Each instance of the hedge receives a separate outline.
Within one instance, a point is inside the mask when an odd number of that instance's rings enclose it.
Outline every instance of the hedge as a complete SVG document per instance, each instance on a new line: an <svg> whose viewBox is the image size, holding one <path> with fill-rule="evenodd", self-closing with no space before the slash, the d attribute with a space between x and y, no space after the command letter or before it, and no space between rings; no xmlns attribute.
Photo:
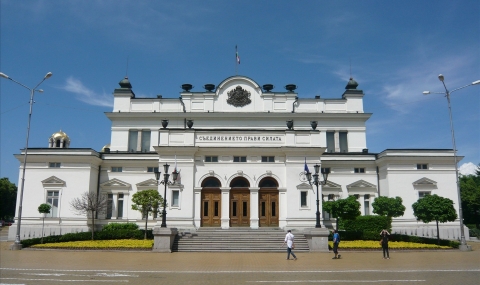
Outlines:
<svg viewBox="0 0 480 285"><path fill-rule="evenodd" d="M95 240L106 240L129 239L137 239L139 240L144 239L145 230L135 230L122 229L118 230L111 230L95 232L94 237ZM81 232L79 233L70 233L62 235L48 236L43 239L44 243L53 243L73 241L78 241L91 240L91 232ZM21 241L21 243L24 248L29 247L33 245L41 243L41 238L34 238L32 239L26 239ZM147 239L153 239L153 235L152 230L147 230Z"/></svg>
<svg viewBox="0 0 480 285"><path fill-rule="evenodd" d="M360 216L353 220L344 220L340 219L339 228L348 231L358 231L377 232L378 234L384 229L391 230L391 219L385 216L371 215L366 216Z"/></svg>
<svg viewBox="0 0 480 285"><path fill-rule="evenodd" d="M139 226L135 223L109 223L102 228L102 231L124 230L138 230L139 228Z"/></svg>
<svg viewBox="0 0 480 285"><path fill-rule="evenodd" d="M414 236L399 234L391 234L389 237L389 241L399 241L419 243L428 244L436 244L443 246L448 246L454 248L458 248L460 244L458 241L440 239L440 243L438 244L438 240L435 238L431 238ZM341 241L368 240L380 240L380 236L379 232L357 231L341 231L340 229L339 233ZM330 233L329 240L333 240L333 235L334 234Z"/></svg>

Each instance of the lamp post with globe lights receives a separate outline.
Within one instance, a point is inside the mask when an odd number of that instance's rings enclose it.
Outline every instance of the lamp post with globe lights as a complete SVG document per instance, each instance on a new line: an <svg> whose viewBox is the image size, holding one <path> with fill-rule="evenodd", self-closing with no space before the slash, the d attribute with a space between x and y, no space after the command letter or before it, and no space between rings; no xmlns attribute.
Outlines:
<svg viewBox="0 0 480 285"><path fill-rule="evenodd" d="M169 177L170 175L168 171L170 165L166 164L164 166L164 178L161 182L160 179L161 172L157 171L155 172L155 176L157 181L157 185L162 184L164 184L165 188L164 189L163 203L162 218L161 228L165 228L167 227L166 222L166 202L167 204L166 193L167 185L171 185L174 184L177 179L178 175L176 168L172 174L173 182L169 181Z"/></svg>
<svg viewBox="0 0 480 285"><path fill-rule="evenodd" d="M28 149L29 137L31 121L34 98L35 91L42 92L44 91L41 89L37 89L44 81L52 76L52 72L48 72L44 77L34 88L30 88L23 84L13 79L4 73L0 72L0 77L10 80L27 89L30 91L29 112L27 129L26 142L23 167L22 173L20 193L20 197L18 211L18 218L17 224L15 241L11 248L13 250L18 250L22 249L22 245L20 239L20 233L22 214L23 195L25 183L25 178Z"/></svg>
<svg viewBox="0 0 480 285"><path fill-rule="evenodd" d="M450 124L451 130L451 134L453 147L456 182L458 199L459 209L460 230L461 236L459 249L465 251L472 249L466 244L465 234L464 232L463 213L461 199L460 184L459 180L458 165L457 152L455 138L453 122L451 106L450 99L450 94L461 89L474 85L480 84L480 80L478 80L466 85L455 89L450 91L447 88L444 81L444 77L441 73L438 78L442 83L446 92L436 92L424 91L423 93L424 95L433 94L444 94L447 99L448 103Z"/></svg>
<svg viewBox="0 0 480 285"><path fill-rule="evenodd" d="M316 190L317 188L316 195L316 223L315 228L321 228L320 220L319 199L319 190L318 186L321 185L326 185L329 172L330 171L322 169L321 173L323 177L323 181L319 181L319 177L320 165L316 164L315 166L314 164L315 174L312 175L309 171L306 172L307 179L311 186L312 185L316 185ZM312 182L312 177L313 175L313 180Z"/></svg>

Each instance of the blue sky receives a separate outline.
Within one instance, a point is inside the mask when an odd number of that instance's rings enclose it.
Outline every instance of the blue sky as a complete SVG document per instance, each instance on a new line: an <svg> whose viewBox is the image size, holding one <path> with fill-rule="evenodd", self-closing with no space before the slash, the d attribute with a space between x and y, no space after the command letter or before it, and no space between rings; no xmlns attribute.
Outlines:
<svg viewBox="0 0 480 285"><path fill-rule="evenodd" d="M110 122L103 113L112 111L112 92L127 73L137 97L178 97L183 83L192 83L195 91L202 91L205 83L218 84L224 79L235 74L235 44L242 59L237 74L248 76L260 84L273 83L279 91L288 83L297 84L300 98L311 98L318 94L324 98L340 98L351 74L365 93L363 110L373 114L367 125L367 146L371 152L400 148L452 148L447 101L443 95L422 95L423 90L444 91L443 86L436 76L442 72L448 88L452 90L480 79L480 4L478 0L450 1L179 1L23 1L1 0L0 8L0 71L29 87L34 87L48 71L54 75L40 86L44 93L35 93L29 147L47 147L49 135L61 129L71 137L71 147L100 149L110 142ZM12 156L25 147L30 91L8 80L0 79L1 145L1 162L0 175L17 184L19 162ZM452 93L451 100L458 154L466 157L459 163L480 164L480 84Z"/></svg>

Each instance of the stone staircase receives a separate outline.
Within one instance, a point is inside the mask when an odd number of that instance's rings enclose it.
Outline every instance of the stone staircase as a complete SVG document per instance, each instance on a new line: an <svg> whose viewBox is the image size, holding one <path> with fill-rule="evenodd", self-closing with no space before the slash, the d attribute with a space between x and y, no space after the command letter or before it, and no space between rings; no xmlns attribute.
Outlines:
<svg viewBox="0 0 480 285"><path fill-rule="evenodd" d="M194 232L180 231L176 237L172 249L173 252L262 252L286 252L286 245L281 247L287 232L278 228L266 228L254 229L246 228L236 227L228 229L212 228L201 228ZM309 252L308 242L302 232L298 232L291 230L295 237L295 247L294 252Z"/></svg>

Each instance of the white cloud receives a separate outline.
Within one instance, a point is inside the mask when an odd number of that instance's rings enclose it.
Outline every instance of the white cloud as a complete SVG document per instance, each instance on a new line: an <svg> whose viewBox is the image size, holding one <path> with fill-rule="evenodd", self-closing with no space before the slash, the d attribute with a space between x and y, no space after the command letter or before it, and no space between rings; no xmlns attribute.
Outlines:
<svg viewBox="0 0 480 285"><path fill-rule="evenodd" d="M70 76L66 81L64 86L60 88L75 94L78 100L91 105L107 107L113 107L113 96L105 93L99 94L85 87L81 81Z"/></svg>
<svg viewBox="0 0 480 285"><path fill-rule="evenodd" d="M478 166L471 162L470 162L462 164L459 168L459 171L461 175L473 175L475 174L477 169L478 169Z"/></svg>

